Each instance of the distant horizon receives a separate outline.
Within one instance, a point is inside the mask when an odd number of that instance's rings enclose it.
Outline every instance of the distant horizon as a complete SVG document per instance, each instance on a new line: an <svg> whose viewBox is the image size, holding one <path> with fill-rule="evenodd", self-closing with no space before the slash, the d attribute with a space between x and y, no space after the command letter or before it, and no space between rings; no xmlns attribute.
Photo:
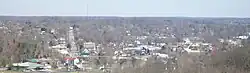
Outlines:
<svg viewBox="0 0 250 73"><path fill-rule="evenodd" d="M162 18L166 17L173 18L171 17L176 18L174 17L181 18L250 18L250 17L235 17L231 16L233 17L228 16L220 17L212 17L206 16L208 17L196 16L197 17L193 16L122 16L108 15L0 15L0 17L5 17L3 16L8 17L164 17Z"/></svg>

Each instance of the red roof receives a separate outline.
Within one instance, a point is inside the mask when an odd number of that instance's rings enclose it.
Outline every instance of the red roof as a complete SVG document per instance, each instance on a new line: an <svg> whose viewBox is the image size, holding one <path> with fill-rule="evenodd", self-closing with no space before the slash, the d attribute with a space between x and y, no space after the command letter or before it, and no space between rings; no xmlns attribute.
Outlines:
<svg viewBox="0 0 250 73"><path fill-rule="evenodd" d="M74 58L66 57L66 58L63 59L66 60L73 60L77 58Z"/></svg>

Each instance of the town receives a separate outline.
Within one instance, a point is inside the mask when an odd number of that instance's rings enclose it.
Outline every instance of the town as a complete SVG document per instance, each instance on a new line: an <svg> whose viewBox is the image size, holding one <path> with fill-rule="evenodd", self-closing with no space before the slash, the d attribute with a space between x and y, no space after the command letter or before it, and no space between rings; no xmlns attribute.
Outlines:
<svg viewBox="0 0 250 73"><path fill-rule="evenodd" d="M46 72L65 73L69 72L92 73L224 73L222 72L228 73L232 72L231 65L226 68L224 67L224 58L227 58L229 52L240 50L248 52L250 50L246 50L243 48L249 48L248 44L250 43L249 37L250 33L250 18L208 18L168 17L97 17L85 17L49 16L42 16L38 17L28 16L0 16L0 43L0 56L0 65L1 71L13 71L13 73L24 72ZM245 64L241 64L235 63L235 66L242 65L240 66L245 66ZM238 70L249 69L249 67L243 67ZM244 58L248 61L245 62L249 63L248 58Z"/></svg>

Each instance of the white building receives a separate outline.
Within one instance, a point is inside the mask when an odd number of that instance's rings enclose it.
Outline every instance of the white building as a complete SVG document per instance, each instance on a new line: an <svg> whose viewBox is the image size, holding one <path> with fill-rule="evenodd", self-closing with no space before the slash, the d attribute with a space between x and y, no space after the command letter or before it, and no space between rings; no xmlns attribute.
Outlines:
<svg viewBox="0 0 250 73"><path fill-rule="evenodd" d="M58 44L60 45L51 46L52 49L67 49L66 45L64 44Z"/></svg>
<svg viewBox="0 0 250 73"><path fill-rule="evenodd" d="M96 44L92 42L87 42L83 44L83 47L86 49L92 50L96 50Z"/></svg>

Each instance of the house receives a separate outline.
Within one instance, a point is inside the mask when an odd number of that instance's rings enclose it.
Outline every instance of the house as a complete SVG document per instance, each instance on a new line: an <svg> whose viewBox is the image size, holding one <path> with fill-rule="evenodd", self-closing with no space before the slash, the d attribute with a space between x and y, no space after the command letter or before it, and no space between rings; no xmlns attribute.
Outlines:
<svg viewBox="0 0 250 73"><path fill-rule="evenodd" d="M153 53L153 55L155 55L159 57L160 58L169 58L169 55L167 54L157 53Z"/></svg>
<svg viewBox="0 0 250 73"><path fill-rule="evenodd" d="M69 54L69 52L67 50L63 49L61 50L56 50L60 53L63 54L67 55L65 54Z"/></svg>
<svg viewBox="0 0 250 73"><path fill-rule="evenodd" d="M160 47L159 47L148 45L141 45L137 47L141 48L145 48L151 50L149 51L159 50L162 48Z"/></svg>
<svg viewBox="0 0 250 73"><path fill-rule="evenodd" d="M23 62L25 63L13 63L11 68L12 70L16 70L19 69L20 71L20 69L25 72L38 71L48 71L46 72L51 71L47 68L51 68L49 66L51 65L45 64L47 65L43 65L35 63L27 62Z"/></svg>
<svg viewBox="0 0 250 73"><path fill-rule="evenodd" d="M165 46L167 44L165 43L157 43L157 46Z"/></svg>
<svg viewBox="0 0 250 73"><path fill-rule="evenodd" d="M56 49L67 49L66 45L64 44L57 44L59 45L52 46L49 48Z"/></svg>
<svg viewBox="0 0 250 73"><path fill-rule="evenodd" d="M244 40L242 39L248 39L249 36L238 36L234 38L240 39Z"/></svg>
<svg viewBox="0 0 250 73"><path fill-rule="evenodd" d="M70 30L73 30L73 27L69 27Z"/></svg>
<svg viewBox="0 0 250 73"><path fill-rule="evenodd" d="M137 40L134 42L138 45L141 45L141 42Z"/></svg>
<svg viewBox="0 0 250 73"><path fill-rule="evenodd" d="M162 47L157 47L149 45L142 45L135 47L131 47L123 48L123 51L135 51L133 53L137 54L138 56L138 54L141 55L150 55L152 51L160 50L161 48Z"/></svg>
<svg viewBox="0 0 250 73"><path fill-rule="evenodd" d="M140 50L144 48L151 50L151 51L156 50L160 50L161 48L162 47L158 47L149 45L142 45L135 47L131 47L123 48L123 50Z"/></svg>
<svg viewBox="0 0 250 73"><path fill-rule="evenodd" d="M186 52L191 53L199 53L204 52L200 46L200 44L198 43L194 43L190 44L187 44L189 45L183 48Z"/></svg>
<svg viewBox="0 0 250 73"><path fill-rule="evenodd" d="M147 36L139 36L135 38L139 40L143 40L149 37Z"/></svg>

